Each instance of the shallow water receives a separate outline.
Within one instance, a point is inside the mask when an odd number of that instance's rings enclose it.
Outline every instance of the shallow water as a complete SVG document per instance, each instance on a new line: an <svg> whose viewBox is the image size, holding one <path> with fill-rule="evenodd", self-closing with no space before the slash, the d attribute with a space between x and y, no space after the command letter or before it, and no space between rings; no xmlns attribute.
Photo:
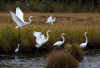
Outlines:
<svg viewBox="0 0 100 68"><path fill-rule="evenodd" d="M79 67L80 68L100 68L100 51L93 51L95 52L91 51L87 53L89 54L87 56L86 54L83 58L83 61L80 62Z"/></svg>
<svg viewBox="0 0 100 68"><path fill-rule="evenodd" d="M0 68L17 68L15 67L22 68L45 68L46 66L46 56L41 56L35 57L35 56L31 54L27 55L21 54L14 54L12 55L0 55ZM100 52L94 51L96 52L91 52L90 50L90 54L88 51L87 54L84 56L83 61L80 62L79 67L80 68L100 68Z"/></svg>
<svg viewBox="0 0 100 68"><path fill-rule="evenodd" d="M22 55L18 54L20 55L0 55L0 68L17 68L15 67L22 68L44 68L46 65L46 61L44 56L40 57L35 57L32 55Z"/></svg>

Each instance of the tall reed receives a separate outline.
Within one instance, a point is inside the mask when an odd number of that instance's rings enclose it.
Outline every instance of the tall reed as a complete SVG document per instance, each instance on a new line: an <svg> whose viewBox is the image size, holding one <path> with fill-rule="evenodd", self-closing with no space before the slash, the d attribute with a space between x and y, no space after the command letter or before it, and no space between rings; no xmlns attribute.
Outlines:
<svg viewBox="0 0 100 68"><path fill-rule="evenodd" d="M52 31L49 34L49 39L47 43L45 43L44 47L47 48L53 48L53 46L52 46L56 41L61 40L62 40L61 35L63 33L67 34L68 35L63 37L65 37L65 43L68 42L73 43L77 42L79 44L85 42L84 32L87 32L87 36L89 41L89 43L100 43L100 37L99 39L100 34L100 30L99 32L100 26L100 20L99 18L100 14L95 14L83 13L85 14L81 13L77 14L78 13L72 13L72 16L68 13L67 14L65 13L25 13L25 21L28 21L28 18L30 15L33 16L32 23L23 27L20 32L21 34L21 39L19 39L19 33L18 29L15 29L16 24L14 23L10 14L11 13L0 13L0 49L6 52L9 51L14 50L17 46L20 40L21 44L21 48L23 48L22 50L24 51L24 48L28 48L30 49L32 47L34 48L36 44L36 40L34 39L36 39L33 35L33 33L34 31L41 32L46 35L46 31L48 30ZM47 18L52 14L54 18L55 17L57 18L56 23L55 21L54 25L47 24L45 23ZM71 16L72 18L70 18ZM90 46L89 44L88 46Z"/></svg>

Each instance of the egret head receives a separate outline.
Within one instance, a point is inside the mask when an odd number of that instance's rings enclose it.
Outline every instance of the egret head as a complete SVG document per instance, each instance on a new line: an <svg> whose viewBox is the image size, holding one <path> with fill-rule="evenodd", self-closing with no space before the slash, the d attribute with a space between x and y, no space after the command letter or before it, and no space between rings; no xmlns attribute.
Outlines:
<svg viewBox="0 0 100 68"><path fill-rule="evenodd" d="M62 33L62 35L65 35L65 33Z"/></svg>
<svg viewBox="0 0 100 68"><path fill-rule="evenodd" d="M50 30L46 31L49 32L50 32Z"/></svg>
<svg viewBox="0 0 100 68"><path fill-rule="evenodd" d="M87 32L84 33L87 34Z"/></svg>
<svg viewBox="0 0 100 68"><path fill-rule="evenodd" d="M33 16L30 16L31 19Z"/></svg>
<svg viewBox="0 0 100 68"><path fill-rule="evenodd" d="M18 49L19 47L20 43L19 45L18 43Z"/></svg>
<svg viewBox="0 0 100 68"><path fill-rule="evenodd" d="M20 45L19 43L18 46Z"/></svg>

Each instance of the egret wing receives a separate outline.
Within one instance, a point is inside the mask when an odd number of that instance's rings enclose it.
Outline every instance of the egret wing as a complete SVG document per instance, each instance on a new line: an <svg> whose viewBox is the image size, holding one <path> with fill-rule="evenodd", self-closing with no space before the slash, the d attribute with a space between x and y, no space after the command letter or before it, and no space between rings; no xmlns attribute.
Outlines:
<svg viewBox="0 0 100 68"><path fill-rule="evenodd" d="M9 11L11 13L12 17L12 18L17 25L19 26L23 23L22 22L13 12Z"/></svg>
<svg viewBox="0 0 100 68"><path fill-rule="evenodd" d="M46 20L50 23L52 21L52 17L51 16Z"/></svg>
<svg viewBox="0 0 100 68"><path fill-rule="evenodd" d="M63 42L61 41L56 42L53 46L59 46L63 44Z"/></svg>
<svg viewBox="0 0 100 68"><path fill-rule="evenodd" d="M19 7L17 7L16 10L16 16L21 20L24 22L24 17L23 19L24 14L23 13Z"/></svg>
<svg viewBox="0 0 100 68"><path fill-rule="evenodd" d="M84 48L86 44L86 43L83 43L79 45L81 46L79 47Z"/></svg>
<svg viewBox="0 0 100 68"><path fill-rule="evenodd" d="M34 36L37 38L41 38L42 34L41 32L34 32L33 35Z"/></svg>

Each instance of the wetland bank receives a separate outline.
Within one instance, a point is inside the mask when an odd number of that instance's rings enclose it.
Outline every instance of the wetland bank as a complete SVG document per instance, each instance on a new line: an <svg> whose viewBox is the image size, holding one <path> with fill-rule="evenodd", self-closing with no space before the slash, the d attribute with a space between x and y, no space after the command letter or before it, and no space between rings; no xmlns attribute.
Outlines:
<svg viewBox="0 0 100 68"><path fill-rule="evenodd" d="M36 31L41 32L46 35L47 34L45 34L48 29L52 32L49 33L49 38L48 42L43 45L39 50L39 54L45 54L43 53L48 52L48 54L54 49L53 45L56 41L61 40L62 40L61 35L63 33L67 34L68 35L64 36L65 38L65 42L64 47L68 45L65 44L68 43L68 42L73 45L75 43L76 43L78 47L81 43L85 42L84 32L87 32L88 42L88 46L87 44L86 50L91 49L100 48L100 37L99 39L100 33L100 14L98 13L25 13L24 15L25 21L28 21L28 18L30 15L33 16L32 21L32 23L26 26L24 26L20 31L21 37L19 40L19 31L16 29L15 28L16 24L14 23L10 14L11 13L0 13L0 53L4 55L8 53L8 54L10 53L14 54L14 52L14 51L16 48L18 43L20 42L20 48L19 53L34 53L30 55L33 57L35 52L36 52L36 46L35 48L36 43L35 38L33 35L33 32ZM47 18L51 15L57 19L54 25L46 24L46 22ZM44 67L46 66L46 61L45 57L44 59L42 58L43 61ZM76 55L78 53L74 53L79 49L76 49L72 51L70 52L75 54ZM0 61L2 62L3 59L1 57ZM4 64L0 63L0 66L3 67L2 65ZM21 57L19 57L21 61L22 60ZM14 57L14 55L13 54L13 59ZM68 51L67 49L66 53ZM27 59L27 58L28 57L24 58ZM6 59L9 60L9 59L10 58ZM43 66L39 65L41 66L40 68ZM8 56L10 55L5 55ZM16 55L19 56L21 55ZM42 61L38 61L41 62L42 62ZM34 62L33 60L32 62ZM31 63L30 61L29 63ZM26 61L27 63L27 60ZM22 63L23 65L23 62Z"/></svg>

